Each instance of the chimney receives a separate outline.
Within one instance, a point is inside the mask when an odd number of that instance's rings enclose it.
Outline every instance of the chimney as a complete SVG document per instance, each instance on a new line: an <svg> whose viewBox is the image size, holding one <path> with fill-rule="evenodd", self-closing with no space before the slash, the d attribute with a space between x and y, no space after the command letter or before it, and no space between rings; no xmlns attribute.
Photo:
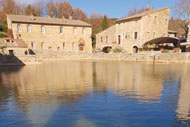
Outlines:
<svg viewBox="0 0 190 127"><path fill-rule="evenodd" d="M72 20L73 19L72 16L69 16L69 19Z"/></svg>
<svg viewBox="0 0 190 127"><path fill-rule="evenodd" d="M33 14L30 14L30 19L33 20L35 19Z"/></svg>
<svg viewBox="0 0 190 127"><path fill-rule="evenodd" d="M64 23L66 18L64 16L63 15L62 20Z"/></svg>

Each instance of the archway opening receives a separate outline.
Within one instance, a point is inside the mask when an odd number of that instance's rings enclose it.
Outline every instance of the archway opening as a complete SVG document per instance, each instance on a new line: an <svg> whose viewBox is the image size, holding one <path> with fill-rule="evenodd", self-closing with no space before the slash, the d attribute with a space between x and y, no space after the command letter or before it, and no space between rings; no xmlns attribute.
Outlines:
<svg viewBox="0 0 190 127"><path fill-rule="evenodd" d="M103 48L102 51L102 52L107 53L109 53L112 48L111 46L107 46Z"/></svg>
<svg viewBox="0 0 190 127"><path fill-rule="evenodd" d="M134 53L138 53L138 47L137 46L133 46L132 51Z"/></svg>
<svg viewBox="0 0 190 127"><path fill-rule="evenodd" d="M79 44L79 51L84 51L84 49L85 45L83 44Z"/></svg>

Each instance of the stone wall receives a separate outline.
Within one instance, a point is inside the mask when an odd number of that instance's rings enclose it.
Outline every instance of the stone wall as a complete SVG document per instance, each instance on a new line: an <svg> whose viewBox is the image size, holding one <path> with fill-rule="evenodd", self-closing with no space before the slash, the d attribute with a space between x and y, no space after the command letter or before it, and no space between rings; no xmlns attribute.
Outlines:
<svg viewBox="0 0 190 127"><path fill-rule="evenodd" d="M0 66L14 65L18 65L21 66L25 64L19 59L15 56L9 55L4 55L0 54Z"/></svg>
<svg viewBox="0 0 190 127"><path fill-rule="evenodd" d="M146 52L135 54L131 54L113 53L106 54L104 53L98 53L80 52L65 52L61 51L57 52L53 51L46 50L48 51L41 51L37 50L39 51L35 51L36 55L36 58L43 61L50 60L66 60L70 59L77 60L119 60L128 61L132 61L139 62L137 61L148 62L163 62L170 63L177 62L183 63L190 62L190 53L169 53L151 52Z"/></svg>
<svg viewBox="0 0 190 127"><path fill-rule="evenodd" d="M101 49L105 46L113 45L116 44L116 25L114 25L112 26L107 29L96 35L96 47L97 49Z"/></svg>
<svg viewBox="0 0 190 127"><path fill-rule="evenodd" d="M150 52L146 53L146 52L135 54L131 54L113 53L107 54L103 53L99 53L79 52L71 52L55 51L51 51L49 50L45 51L41 51L37 50L39 51L35 51L36 55L32 55L14 56L7 55L5 56L0 55L0 65L21 65L36 64L40 64L47 61L64 60L91 60L96 61L103 60L107 60L114 61L112 60L121 61L140 62L160 63L190 63L190 53L166 53L154 52Z"/></svg>

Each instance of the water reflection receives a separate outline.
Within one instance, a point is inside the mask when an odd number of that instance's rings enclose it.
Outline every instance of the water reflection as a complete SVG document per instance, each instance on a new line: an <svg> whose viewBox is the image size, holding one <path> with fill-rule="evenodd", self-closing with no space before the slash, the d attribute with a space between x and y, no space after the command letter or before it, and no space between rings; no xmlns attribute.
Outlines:
<svg viewBox="0 0 190 127"><path fill-rule="evenodd" d="M57 117L58 116L63 115L65 122L63 122L65 126L97 126L98 122L91 118L94 114L87 117L84 115L85 109L89 113L101 107L105 103L111 102L113 106L121 103L122 110L126 113L136 113L136 116L142 116L142 118L138 117L134 119L142 119L146 114L139 109L139 106L146 106L145 111L146 112L155 114L163 109L167 111L165 115L170 112L172 112L171 117L175 112L178 120L183 120L187 121L190 120L190 101L189 97L190 85L190 79L188 78L190 74L188 69L190 66L181 64L177 65L158 64L154 65L153 64L137 63L115 62L105 62L103 61L99 62L63 61L65 62L52 63L48 63L40 65L36 65L26 66L22 68L13 67L12 69L8 68L0 68L0 118L2 118L1 111L8 112L13 107L16 109L14 114L21 113L25 122L25 126L32 122L32 126L47 126L55 121L62 121L63 118ZM126 105L131 105L130 112L125 109ZM121 100L110 100L110 98L118 98L114 96L117 95ZM174 125L176 118L171 118L173 121L169 124ZM80 114L71 116L77 112L68 112L70 111L76 111ZM118 123L118 125L122 126L122 120ZM101 95L101 99L95 100ZM96 105L96 109L94 104L103 104L101 105ZM125 125L126 120L124 120L123 126ZM132 99L137 101L135 102L130 100ZM162 117L156 116L157 119ZM125 103L129 101L133 103ZM58 112L62 112L62 114L56 113ZM156 105L159 107L154 107Z"/></svg>

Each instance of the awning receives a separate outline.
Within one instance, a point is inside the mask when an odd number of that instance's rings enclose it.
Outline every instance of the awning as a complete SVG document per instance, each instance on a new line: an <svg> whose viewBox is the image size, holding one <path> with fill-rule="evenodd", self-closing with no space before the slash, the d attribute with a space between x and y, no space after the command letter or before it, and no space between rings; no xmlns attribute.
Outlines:
<svg viewBox="0 0 190 127"><path fill-rule="evenodd" d="M186 42L184 43L179 44L182 46L190 46L190 42Z"/></svg>
<svg viewBox="0 0 190 127"><path fill-rule="evenodd" d="M158 37L160 38L156 38L147 42L143 44L143 46L155 44L160 44L169 43L173 43L174 45L178 45L176 44L180 41L179 38L175 37Z"/></svg>

